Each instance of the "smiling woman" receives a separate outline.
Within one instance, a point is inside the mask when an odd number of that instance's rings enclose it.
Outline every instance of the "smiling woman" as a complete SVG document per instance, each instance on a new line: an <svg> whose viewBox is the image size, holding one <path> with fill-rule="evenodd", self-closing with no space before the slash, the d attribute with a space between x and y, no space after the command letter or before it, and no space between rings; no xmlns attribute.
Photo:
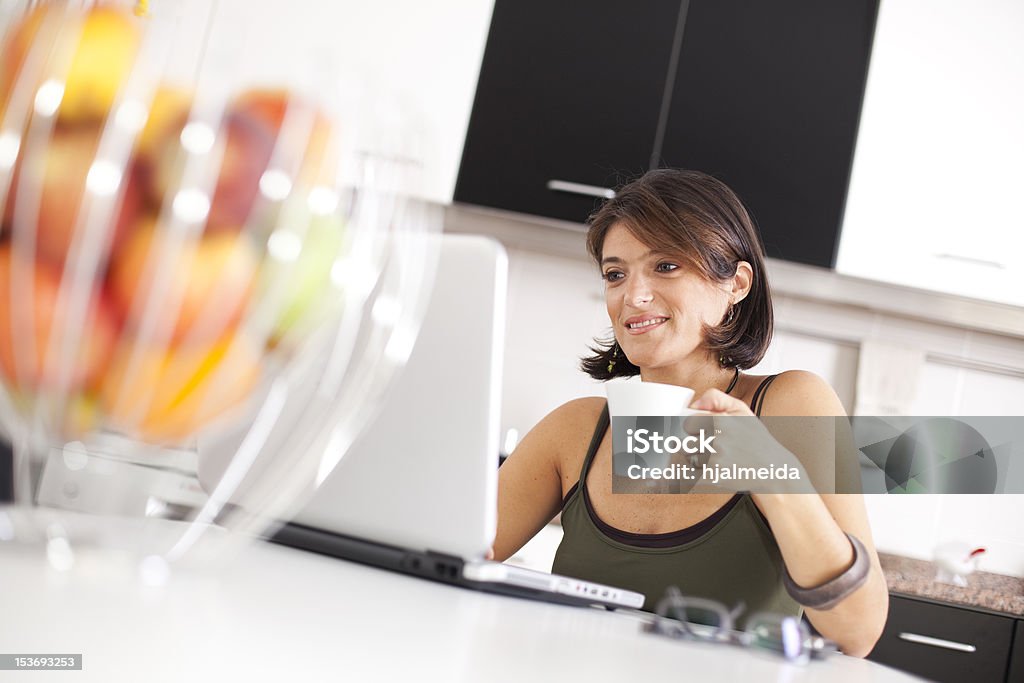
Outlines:
<svg viewBox="0 0 1024 683"><path fill-rule="evenodd" d="M723 367L752 367L762 358L771 339L773 316L760 236L738 197L725 185L707 175L690 171L658 170L623 188L591 218L587 243L590 254L601 267L606 286L606 301L615 336L596 349L598 356L584 360L583 370L600 380L640 374L642 346L631 342L653 327L669 323L680 329L695 320L697 338L690 340L690 352L699 347L712 362L717 358ZM627 359L619 359L620 346ZM646 376L647 381L666 381Z"/></svg>
<svg viewBox="0 0 1024 683"><path fill-rule="evenodd" d="M814 626L849 655L863 656L871 650L885 624L888 596L860 495L755 493L615 494L607 402L597 397L568 402L548 415L528 434L500 470L498 527L493 555L501 561L515 552L560 510L564 534L554 560L554 572L639 591L647 596L644 609L652 609L672 585L686 595L744 607L739 624L755 613L805 614ZM591 217L587 246L603 277L611 337L598 342L580 367L597 380L639 375L642 381L690 387L697 397L690 408L728 416L843 416L843 409L833 390L822 379L798 369L767 377L743 373L761 360L771 339L773 316L760 236L740 199L722 182L700 172L663 169L650 172L622 188ZM740 442L729 455L733 465L755 464L764 454ZM774 452L796 461L805 445L771 443ZM835 462L838 477L856 476L845 463Z"/></svg>

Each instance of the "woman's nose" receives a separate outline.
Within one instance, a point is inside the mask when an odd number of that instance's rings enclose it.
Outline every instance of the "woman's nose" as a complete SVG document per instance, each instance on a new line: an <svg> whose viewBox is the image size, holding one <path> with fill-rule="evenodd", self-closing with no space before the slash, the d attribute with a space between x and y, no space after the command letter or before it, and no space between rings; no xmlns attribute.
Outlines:
<svg viewBox="0 0 1024 683"><path fill-rule="evenodd" d="M653 293L644 278L635 278L625 293L625 298L627 303L634 306L642 306L650 303L653 299Z"/></svg>

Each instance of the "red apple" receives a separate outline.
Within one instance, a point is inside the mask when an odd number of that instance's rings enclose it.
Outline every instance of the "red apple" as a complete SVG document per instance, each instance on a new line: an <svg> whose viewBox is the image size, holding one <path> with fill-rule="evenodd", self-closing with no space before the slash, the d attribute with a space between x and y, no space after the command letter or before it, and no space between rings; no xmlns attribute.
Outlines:
<svg viewBox="0 0 1024 683"><path fill-rule="evenodd" d="M302 157L301 167L298 175L301 183L312 184L320 180L333 184L333 175L337 159L328 157L333 130L330 119L314 104L284 89L254 89L245 92L236 98L232 106L233 111L244 112L257 117L269 125L276 135L280 134L286 114L290 109L297 110L299 116L308 117L310 121L309 131L303 131L306 137L304 150L300 150Z"/></svg>
<svg viewBox="0 0 1024 683"><path fill-rule="evenodd" d="M171 327L173 342L216 339L235 325L248 304L258 265L258 256L254 246L245 234L229 231L206 234L173 253L164 233L156 230L150 218L134 230L116 256L111 269L110 282L114 298L130 327L137 328L147 310L158 309L164 317L163 322ZM154 288L157 264L172 260L168 285L160 289Z"/></svg>
<svg viewBox="0 0 1024 683"><path fill-rule="evenodd" d="M245 112L230 111L225 117L217 137L223 139L224 149L206 220L206 230L239 229L244 225L253 207L259 191L259 182L270 161L275 141L275 132L261 119ZM156 145L156 150L150 161L153 181L150 190L152 198L157 203L173 201L173 194L179 187L186 157L180 134L187 124L183 115L169 130L173 132Z"/></svg>
<svg viewBox="0 0 1024 683"><path fill-rule="evenodd" d="M46 263L29 263L27 269L14 268L16 256L7 244L0 247L0 370L7 380L28 390L52 388L57 381L55 359L49 363L47 357L52 330L57 329L62 334L73 334L76 339L70 390L94 388L102 377L112 353L118 330L115 314L102 289L92 292L84 329L65 330L67 311L59 309L60 270ZM30 273L31 282L11 279L19 272ZM20 298L32 297L13 306L12 294ZM17 356L14 348L19 345Z"/></svg>

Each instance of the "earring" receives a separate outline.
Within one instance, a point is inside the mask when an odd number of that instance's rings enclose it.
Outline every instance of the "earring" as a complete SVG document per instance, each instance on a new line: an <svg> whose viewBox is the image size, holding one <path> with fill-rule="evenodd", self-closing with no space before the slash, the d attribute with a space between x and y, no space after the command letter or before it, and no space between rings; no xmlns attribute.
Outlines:
<svg viewBox="0 0 1024 683"><path fill-rule="evenodd" d="M723 324L726 325L730 324L733 320L735 316L736 305L735 303L731 303ZM719 360L721 367L729 367L733 364L733 359L724 355L724 353L720 353Z"/></svg>
<svg viewBox="0 0 1024 683"><path fill-rule="evenodd" d="M619 347L617 340L613 346L613 350L612 357L609 361L607 368L607 373L611 374L616 364L616 360L614 360L618 357Z"/></svg>

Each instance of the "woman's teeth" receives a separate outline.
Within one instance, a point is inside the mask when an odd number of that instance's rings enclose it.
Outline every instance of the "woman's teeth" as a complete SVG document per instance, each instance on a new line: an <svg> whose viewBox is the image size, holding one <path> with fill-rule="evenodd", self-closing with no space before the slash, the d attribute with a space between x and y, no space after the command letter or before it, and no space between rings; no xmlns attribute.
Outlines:
<svg viewBox="0 0 1024 683"><path fill-rule="evenodd" d="M638 323L632 323L627 326L631 329L638 329L646 327L663 322L668 318L654 318Z"/></svg>

